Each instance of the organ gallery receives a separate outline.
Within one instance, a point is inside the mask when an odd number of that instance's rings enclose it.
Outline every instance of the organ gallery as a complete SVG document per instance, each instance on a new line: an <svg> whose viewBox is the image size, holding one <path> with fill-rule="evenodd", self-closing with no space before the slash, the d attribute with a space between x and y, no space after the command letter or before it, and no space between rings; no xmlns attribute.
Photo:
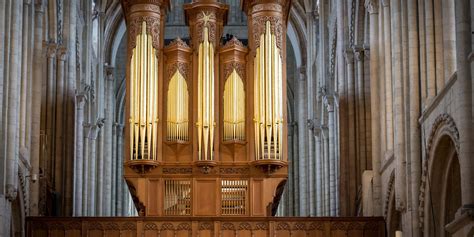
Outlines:
<svg viewBox="0 0 474 237"><path fill-rule="evenodd" d="M284 67L286 56L286 25L290 5L290 1L241 1L242 9L248 16L249 33L247 46L236 38L224 39L222 33L227 21L228 5L215 1L194 1L183 6L190 35L188 41L178 38L165 45L163 21L171 2L161 1L122 1L128 31L127 72L126 81L127 89L125 138L124 175L140 216L271 216L275 214L287 177L286 136L286 75Z"/></svg>

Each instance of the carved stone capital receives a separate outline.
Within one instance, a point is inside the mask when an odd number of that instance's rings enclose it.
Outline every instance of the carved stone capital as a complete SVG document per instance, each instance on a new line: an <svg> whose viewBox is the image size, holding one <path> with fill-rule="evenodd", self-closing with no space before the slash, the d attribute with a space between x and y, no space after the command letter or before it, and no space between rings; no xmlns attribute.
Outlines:
<svg viewBox="0 0 474 237"><path fill-rule="evenodd" d="M51 58L55 58L57 54L57 48L58 50L57 44L53 43L47 43L46 45L47 51L46 49L47 55L47 57L51 59Z"/></svg>
<svg viewBox="0 0 474 237"><path fill-rule="evenodd" d="M367 10L370 14L377 14L378 12L379 0L365 0L365 6Z"/></svg>
<svg viewBox="0 0 474 237"><path fill-rule="evenodd" d="M83 109L84 106L87 101L87 95L84 93L79 93L77 94L76 95L76 104L78 108Z"/></svg>
<svg viewBox="0 0 474 237"><path fill-rule="evenodd" d="M364 53L363 49L356 48L355 50L354 48L354 59L358 62L363 61L364 57Z"/></svg>
<svg viewBox="0 0 474 237"><path fill-rule="evenodd" d="M113 81L114 79L114 69L116 69L112 66L107 65L104 67L106 78L109 81Z"/></svg>
<svg viewBox="0 0 474 237"><path fill-rule="evenodd" d="M56 50L58 60L63 61L63 62L67 59L68 55L68 52L66 47L61 47L57 49L57 52Z"/></svg>
<svg viewBox="0 0 474 237"><path fill-rule="evenodd" d="M12 202L17 198L18 190L17 188L10 184L7 184L6 186L5 195L6 199Z"/></svg>
<svg viewBox="0 0 474 237"><path fill-rule="evenodd" d="M352 50L346 50L344 54L344 56L347 62L352 62L354 59L354 54Z"/></svg>

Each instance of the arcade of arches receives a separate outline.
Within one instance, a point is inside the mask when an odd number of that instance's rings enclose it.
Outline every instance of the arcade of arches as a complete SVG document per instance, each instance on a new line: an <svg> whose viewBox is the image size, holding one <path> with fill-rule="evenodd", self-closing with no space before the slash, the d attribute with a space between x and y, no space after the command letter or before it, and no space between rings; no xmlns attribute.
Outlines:
<svg viewBox="0 0 474 237"><path fill-rule="evenodd" d="M474 236L474 0L291 0L286 31L286 93L286 126L288 178L276 212L277 216L380 216L385 217L387 236L395 236L396 230L404 236ZM139 214L124 176L126 110L127 40L127 25L120 0L2 0L0 7L0 236L25 236L26 216L135 216ZM172 44L178 37L189 44L192 40L183 7L192 0L172 0L164 20L164 45ZM228 16L220 42L224 43L237 38L243 46L250 45L248 19L239 0L219 0L228 5Z"/></svg>

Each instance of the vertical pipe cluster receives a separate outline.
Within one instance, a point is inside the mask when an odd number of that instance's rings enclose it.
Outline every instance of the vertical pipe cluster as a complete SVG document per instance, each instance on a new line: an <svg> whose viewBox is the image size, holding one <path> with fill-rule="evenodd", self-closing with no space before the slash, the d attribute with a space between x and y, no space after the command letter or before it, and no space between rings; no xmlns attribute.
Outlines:
<svg viewBox="0 0 474 237"><path fill-rule="evenodd" d="M188 97L188 90L187 86L186 81L178 69L169 82L167 106L167 141L189 141L188 126L188 106L189 102Z"/></svg>
<svg viewBox="0 0 474 237"><path fill-rule="evenodd" d="M198 132L198 160L213 160L214 130L215 123L214 110L214 47L209 38L209 29L206 21L203 31L203 42L201 42L199 46L198 63L198 120L197 124ZM204 14L204 18L209 17Z"/></svg>
<svg viewBox="0 0 474 237"><path fill-rule="evenodd" d="M165 192L164 205L165 215L191 215L191 180L164 180L165 184L164 186Z"/></svg>
<svg viewBox="0 0 474 237"><path fill-rule="evenodd" d="M227 79L224 88L224 95L223 99L224 105L224 128L223 126L224 134L224 141L234 140L238 140L242 141L245 140L245 96L244 85L241 78L238 74L235 69L233 71Z"/></svg>
<svg viewBox="0 0 474 237"><path fill-rule="evenodd" d="M266 21L265 29L265 33L260 36L260 45L256 50L256 54L254 66L254 83L254 113L255 135L255 151L256 159L282 159L283 118L283 114L282 67L283 67L280 49L278 49L275 35L271 31L271 25L270 21Z"/></svg>
<svg viewBox="0 0 474 237"><path fill-rule="evenodd" d="M141 33L137 34L136 39L136 46L132 52L130 71L130 130L130 151L132 160L143 159L156 160L157 131L158 115L157 117L158 91L158 75L157 71L158 65L157 55L156 49L153 48L151 35L147 34L146 30L147 26L144 20L141 27Z"/></svg>
<svg viewBox="0 0 474 237"><path fill-rule="evenodd" d="M221 180L221 211L222 215L245 215L246 211L246 204L248 185L248 180Z"/></svg>

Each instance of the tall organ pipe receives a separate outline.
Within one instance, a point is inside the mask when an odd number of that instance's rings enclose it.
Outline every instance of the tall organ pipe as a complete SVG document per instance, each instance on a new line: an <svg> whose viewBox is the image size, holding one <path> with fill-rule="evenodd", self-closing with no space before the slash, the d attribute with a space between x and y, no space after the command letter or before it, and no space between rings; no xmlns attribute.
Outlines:
<svg viewBox="0 0 474 237"><path fill-rule="evenodd" d="M282 160L283 115L282 70L282 60L280 50L277 46L275 34L272 34L270 21L266 21L266 26L265 33L260 36L260 46L256 49L256 53L254 69L255 72L254 107L255 141L256 159L275 159Z"/></svg>
<svg viewBox="0 0 474 237"><path fill-rule="evenodd" d="M156 160L157 132L157 126L158 118L157 113L158 93L158 76L157 72L158 64L156 56L157 52L152 45L152 38L146 31L146 22L142 21L141 33L136 36L136 46L132 52L130 72L130 101L130 153L132 160L148 159L149 160Z"/></svg>
<svg viewBox="0 0 474 237"><path fill-rule="evenodd" d="M213 160L214 128L215 124L214 111L214 49L212 44L209 40L209 31L206 25L203 30L203 42L199 45L198 74L198 120L197 124L198 130L198 156L199 160Z"/></svg>

